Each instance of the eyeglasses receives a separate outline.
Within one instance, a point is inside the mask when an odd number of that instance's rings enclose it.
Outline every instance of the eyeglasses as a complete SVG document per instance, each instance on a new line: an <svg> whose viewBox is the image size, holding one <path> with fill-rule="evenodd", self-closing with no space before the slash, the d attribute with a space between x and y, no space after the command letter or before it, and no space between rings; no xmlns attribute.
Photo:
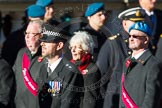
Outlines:
<svg viewBox="0 0 162 108"><path fill-rule="evenodd" d="M133 35L129 35L129 39L130 38L132 37L137 39L147 37L145 36L141 36Z"/></svg>
<svg viewBox="0 0 162 108"><path fill-rule="evenodd" d="M30 36L34 37L38 35L42 33L27 33L25 30L24 35L32 35Z"/></svg>

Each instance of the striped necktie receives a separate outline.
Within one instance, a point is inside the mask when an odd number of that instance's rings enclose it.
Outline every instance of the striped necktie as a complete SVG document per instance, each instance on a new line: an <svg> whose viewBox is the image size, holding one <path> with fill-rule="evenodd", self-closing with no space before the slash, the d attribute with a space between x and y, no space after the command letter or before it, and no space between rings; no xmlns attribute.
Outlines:
<svg viewBox="0 0 162 108"><path fill-rule="evenodd" d="M49 77L52 73L52 71L49 65L47 68L48 75Z"/></svg>

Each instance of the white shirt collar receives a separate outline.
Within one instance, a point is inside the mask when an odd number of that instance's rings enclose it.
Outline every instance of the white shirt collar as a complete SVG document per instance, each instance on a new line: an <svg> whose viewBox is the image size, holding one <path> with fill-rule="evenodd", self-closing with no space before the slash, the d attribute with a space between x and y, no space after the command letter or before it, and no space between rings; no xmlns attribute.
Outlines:
<svg viewBox="0 0 162 108"><path fill-rule="evenodd" d="M52 64L48 64L48 68L49 66L52 72L56 69L56 68L62 59L62 57L61 57L53 63Z"/></svg>
<svg viewBox="0 0 162 108"><path fill-rule="evenodd" d="M138 59L147 49L143 51L134 56L132 54L132 57L135 57L133 58Z"/></svg>
<svg viewBox="0 0 162 108"><path fill-rule="evenodd" d="M146 10L144 11L146 12L148 16L154 15L154 12L152 11L150 12Z"/></svg>
<svg viewBox="0 0 162 108"><path fill-rule="evenodd" d="M31 54L32 56L36 54L36 51L31 51Z"/></svg>

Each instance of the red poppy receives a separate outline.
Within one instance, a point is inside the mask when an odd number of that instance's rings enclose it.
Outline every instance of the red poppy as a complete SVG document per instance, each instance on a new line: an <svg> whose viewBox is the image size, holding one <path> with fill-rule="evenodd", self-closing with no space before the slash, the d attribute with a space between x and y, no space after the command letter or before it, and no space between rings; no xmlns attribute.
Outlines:
<svg viewBox="0 0 162 108"><path fill-rule="evenodd" d="M82 75L83 75L87 74L88 70L86 69L81 71Z"/></svg>
<svg viewBox="0 0 162 108"><path fill-rule="evenodd" d="M127 68L128 68L131 62L131 61L132 60L128 59L125 64Z"/></svg>
<svg viewBox="0 0 162 108"><path fill-rule="evenodd" d="M38 57L38 62L42 62L43 58L44 57L39 56L41 57Z"/></svg>

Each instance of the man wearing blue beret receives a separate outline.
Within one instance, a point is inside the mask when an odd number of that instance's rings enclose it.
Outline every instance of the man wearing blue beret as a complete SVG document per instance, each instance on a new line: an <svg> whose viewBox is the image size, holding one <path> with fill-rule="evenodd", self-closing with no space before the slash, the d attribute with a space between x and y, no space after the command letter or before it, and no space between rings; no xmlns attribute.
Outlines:
<svg viewBox="0 0 162 108"><path fill-rule="evenodd" d="M44 7L45 9L44 21L47 22L53 18L54 11L53 4L53 0L37 0L36 2L36 6L37 5Z"/></svg>
<svg viewBox="0 0 162 108"><path fill-rule="evenodd" d="M104 99L104 101L103 108L118 108L119 106L120 83L123 66L122 65L127 57L131 54L131 50L128 47L128 30L129 26L136 22L143 21L145 20L145 15L144 17L143 10L139 7L135 7L137 8L131 8L126 10L122 12L118 15L118 18L121 19L121 26L120 24L118 25L121 29L116 34L116 35L109 36L108 38L100 50L97 61L96 63L101 72L102 78L104 80L102 83L101 88L101 92Z"/></svg>
<svg viewBox="0 0 162 108"><path fill-rule="evenodd" d="M130 26L128 30L129 34L129 48L132 49L132 54L126 59L124 64L123 65L123 70L121 82L120 97L120 101L119 108L160 108L160 95L162 82L161 77L162 77L161 68L162 68L160 63L157 58L154 57L148 48L149 40L149 39L152 35L152 31L149 26L145 23L141 22L137 22Z"/></svg>
<svg viewBox="0 0 162 108"><path fill-rule="evenodd" d="M95 62L98 55L98 53L102 45L105 41L107 39L106 35L108 34L105 35L103 30L101 30L101 28L104 24L106 20L106 16L104 8L104 4L99 2L97 3L93 3L89 5L88 6L86 10L84 16L85 14L85 18L86 16L88 20L88 25L82 29L86 31L90 34L91 34L94 40L95 44L94 54L93 57L94 55L94 60Z"/></svg>

